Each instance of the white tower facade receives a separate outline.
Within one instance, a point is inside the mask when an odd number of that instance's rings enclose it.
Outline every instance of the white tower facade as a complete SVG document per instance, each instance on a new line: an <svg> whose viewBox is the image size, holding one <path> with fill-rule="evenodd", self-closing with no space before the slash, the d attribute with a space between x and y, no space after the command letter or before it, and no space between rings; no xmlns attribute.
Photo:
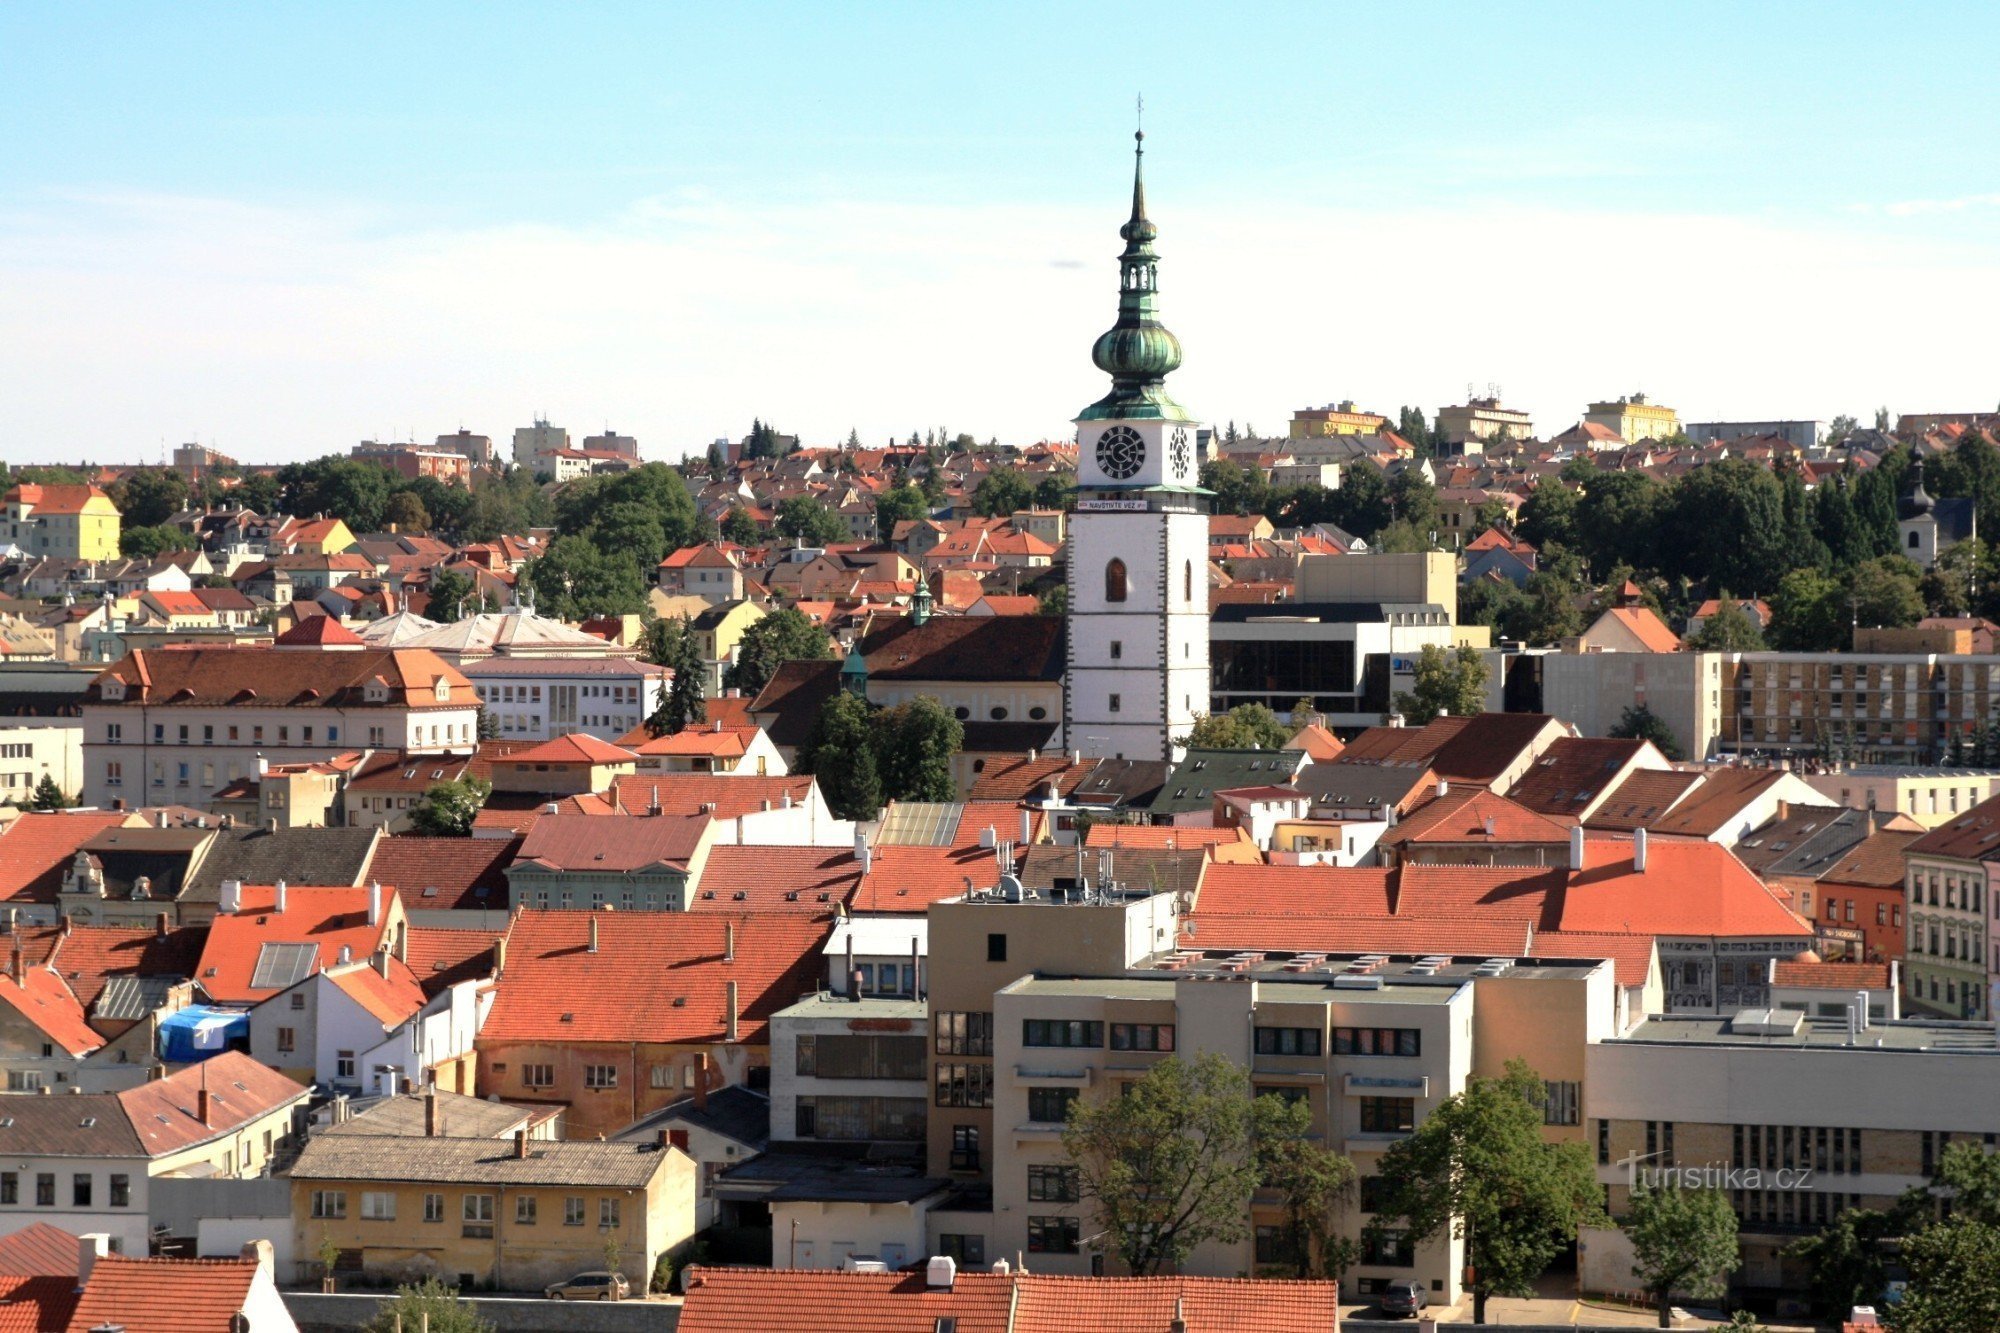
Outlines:
<svg viewBox="0 0 2000 1333"><path fill-rule="evenodd" d="M1068 535L1068 605L1065 735L1071 748L1096 757L1172 761L1199 714L1207 711L1210 691L1208 587L1208 494L1198 486L1197 423L1165 393L1164 377L1181 364L1181 345L1157 319L1157 230L1145 215L1141 134L1131 217L1123 228L1119 320L1093 347L1093 362L1113 377L1112 391L1078 416L1079 501Z"/></svg>

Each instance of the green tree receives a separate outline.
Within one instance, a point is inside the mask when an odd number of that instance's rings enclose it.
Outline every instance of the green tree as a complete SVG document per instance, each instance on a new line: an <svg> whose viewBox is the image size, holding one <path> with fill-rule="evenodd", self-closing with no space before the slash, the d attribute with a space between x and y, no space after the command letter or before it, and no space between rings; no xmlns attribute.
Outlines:
<svg viewBox="0 0 2000 1333"><path fill-rule="evenodd" d="M380 531L393 475L377 463L337 457L324 457L307 462L290 464L279 469L277 477L281 490L281 503L286 513L302 516L322 514L342 519L350 530L357 533Z"/></svg>
<svg viewBox="0 0 2000 1333"><path fill-rule="evenodd" d="M1650 476L1639 472L1613 472L1596 475L1575 503L1575 544L1596 571L1620 564L1649 569L1655 565L1656 542L1664 491Z"/></svg>
<svg viewBox="0 0 2000 1333"><path fill-rule="evenodd" d="M1035 487L1032 500L1034 508L1053 510L1068 510L1073 508L1076 497L1075 479L1073 473L1064 472L1045 475Z"/></svg>
<svg viewBox="0 0 2000 1333"><path fill-rule="evenodd" d="M1077 1172L1081 1198L1091 1207L1094 1222L1132 1274L1147 1277L1178 1269L1200 1244L1239 1242L1248 1231L1248 1204L1261 1176L1254 1143L1259 1099L1252 1100L1247 1070L1212 1051L1190 1061L1172 1055L1155 1064L1141 1081L1123 1086L1121 1093L1074 1101L1063 1134L1063 1145Z"/></svg>
<svg viewBox="0 0 2000 1333"><path fill-rule="evenodd" d="M412 1333L426 1328L429 1333L493 1333L494 1326L478 1317L474 1307L459 1297L456 1289L433 1275L420 1283L400 1286L393 1297L379 1303L373 1316L364 1327L364 1333Z"/></svg>
<svg viewBox="0 0 2000 1333"><path fill-rule="evenodd" d="M448 568L433 568L429 579L426 618L442 624L456 622L462 614L461 606L474 599L475 587L472 576L465 572ZM468 612L477 608L465 605Z"/></svg>
<svg viewBox="0 0 2000 1333"><path fill-rule="evenodd" d="M871 735L883 796L891 800L950 802L959 798L951 767L952 758L963 746L964 726L933 697L919 696L911 701L876 713L871 721Z"/></svg>
<svg viewBox="0 0 2000 1333"><path fill-rule="evenodd" d="M1856 418L1848 414L1838 414L1830 421L1826 440L1830 444L1841 443L1854 432L1858 425Z"/></svg>
<svg viewBox="0 0 2000 1333"><path fill-rule="evenodd" d="M658 706L647 720L647 727L657 736L671 735L706 720L705 692L703 686L705 671L697 637L687 616L657 621L648 627L646 645L647 660L672 669L673 677Z"/></svg>
<svg viewBox="0 0 2000 1333"><path fill-rule="evenodd" d="M552 542L544 553L526 564L521 575L533 590L540 613L573 621L592 616L638 614L645 608L647 583L633 554L628 550L603 550L584 536L563 536Z"/></svg>
<svg viewBox="0 0 2000 1333"><path fill-rule="evenodd" d="M48 812L67 809L71 804L51 774L43 774L34 788L27 808L33 811Z"/></svg>
<svg viewBox="0 0 2000 1333"><path fill-rule="evenodd" d="M1577 543L1577 532L1579 501L1577 495L1558 477L1544 476L1536 484L1519 511L1516 532L1517 536L1540 549L1552 543L1574 547Z"/></svg>
<svg viewBox="0 0 2000 1333"><path fill-rule="evenodd" d="M422 501L413 490L401 490L391 495L384 506L384 520L401 532L424 533L432 527L432 516Z"/></svg>
<svg viewBox="0 0 2000 1333"><path fill-rule="evenodd" d="M1659 549L1677 554L1675 571L1710 585L1749 588L1767 587L1777 571L1792 567L1791 553L1786 550L1782 486L1768 468L1732 457L1687 472L1673 485L1660 514Z"/></svg>
<svg viewBox="0 0 2000 1333"><path fill-rule="evenodd" d="M882 785L872 741L870 710L865 700L843 690L829 696L820 708L799 754L798 773L815 775L829 807L837 819L873 819L882 808Z"/></svg>
<svg viewBox="0 0 2000 1333"><path fill-rule="evenodd" d="M1254 1143L1261 1185L1279 1194L1289 1261L1287 1277L1338 1281L1358 1256L1358 1245L1339 1231L1336 1223L1352 1201L1357 1176L1351 1160L1327 1148L1313 1133L1310 1103L1263 1094L1253 1104Z"/></svg>
<svg viewBox="0 0 2000 1333"><path fill-rule="evenodd" d="M719 526L719 536L724 540L744 546L756 545L761 537L754 520L746 509L740 505L735 505L728 510Z"/></svg>
<svg viewBox="0 0 2000 1333"><path fill-rule="evenodd" d="M1576 602L1577 594L1573 586L1559 575L1547 569L1542 569L1529 576L1523 589L1523 595L1514 612L1506 622L1506 634L1532 645L1550 645L1558 640L1579 635L1584 627Z"/></svg>
<svg viewBox="0 0 2000 1333"><path fill-rule="evenodd" d="M1531 1296L1534 1282L1583 1226L1602 1224L1601 1189L1583 1143L1549 1143L1542 1136L1545 1083L1522 1061L1514 1060L1501 1078L1470 1078L1464 1091L1444 1101L1406 1138L1391 1145L1380 1161L1378 1210L1368 1229L1376 1237L1401 1228L1412 1245L1452 1235L1464 1242L1476 1323L1483 1323L1490 1296Z"/></svg>
<svg viewBox="0 0 2000 1333"><path fill-rule="evenodd" d="M786 608L766 616L747 629L739 641L736 661L727 672L727 684L752 698L761 691L782 662L790 660L823 660L833 656L826 633L795 608Z"/></svg>
<svg viewBox="0 0 2000 1333"><path fill-rule="evenodd" d="M1199 471L1200 485L1214 492L1213 507L1217 514L1240 515L1263 512L1268 496L1268 487L1261 471L1253 463L1246 468L1227 458L1217 458L1203 464Z"/></svg>
<svg viewBox="0 0 2000 1333"><path fill-rule="evenodd" d="M1849 601L1847 588L1835 578L1814 568L1791 569L1783 576L1771 600L1772 614L1769 638L1775 647L1787 651L1836 651L1848 641Z"/></svg>
<svg viewBox="0 0 2000 1333"><path fill-rule="evenodd" d="M818 500L808 496L794 496L781 502L776 513L775 528L780 537L797 541L803 545L821 547L846 540L849 535L845 523L839 516Z"/></svg>
<svg viewBox="0 0 2000 1333"><path fill-rule="evenodd" d="M1901 555L1879 556L1855 569L1850 591L1854 616L1862 626L1896 628L1913 626L1923 615L1925 606L1919 589L1923 571L1914 563Z"/></svg>
<svg viewBox="0 0 2000 1333"><path fill-rule="evenodd" d="M182 474L174 469L139 469L128 475L108 492L121 513L123 524L132 527L149 527L159 525L187 506L188 486Z"/></svg>
<svg viewBox="0 0 2000 1333"><path fill-rule="evenodd" d="M995 468L980 480L969 499L975 513L990 517L1004 517L1018 510L1030 507L1034 500L1033 489L1020 473L1010 468Z"/></svg>
<svg viewBox="0 0 2000 1333"><path fill-rule="evenodd" d="M1886 1320L1895 1333L1968 1333L1972 1330L2000 1330L2000 1228L1971 1218L1955 1217L1902 1239L1901 1257L1908 1274L1908 1285L1900 1301L1889 1307Z"/></svg>
<svg viewBox="0 0 2000 1333"><path fill-rule="evenodd" d="M1720 591L1717 611L1706 619L1697 631L1685 640L1689 650L1707 652L1733 652L1762 651L1765 646L1763 635L1754 622L1726 588Z"/></svg>
<svg viewBox="0 0 2000 1333"><path fill-rule="evenodd" d="M1441 715L1468 716L1484 712L1490 672L1479 649L1464 644L1449 652L1436 645L1423 645L1414 668L1414 689L1396 694L1395 706L1411 726L1424 726Z"/></svg>
<svg viewBox="0 0 2000 1333"><path fill-rule="evenodd" d="M1845 1209L1825 1228L1791 1246L1787 1254L1805 1264L1814 1307L1821 1317L1837 1323L1843 1320L1855 1304L1876 1304L1888 1287L1890 1255L1898 1239L1907 1234L1930 1210L1932 1203L1922 1190L1912 1191L1887 1211L1862 1208Z"/></svg>
<svg viewBox="0 0 2000 1333"><path fill-rule="evenodd" d="M1671 1327L1672 1298L1678 1293L1711 1300L1727 1292L1727 1276L1740 1265L1737 1219L1729 1199L1721 1190L1672 1188L1639 1184L1631 1191L1631 1215L1623 1225L1633 1249L1633 1274L1656 1303L1659 1327Z"/></svg>
<svg viewBox="0 0 2000 1333"><path fill-rule="evenodd" d="M155 559L163 553L196 549L197 543L191 535L179 528L166 525L137 527L123 527L120 536L120 553L134 559Z"/></svg>
<svg viewBox="0 0 2000 1333"><path fill-rule="evenodd" d="M878 539L885 542L892 539L896 523L923 519L929 515L929 506L921 490L905 482L880 493L876 501L876 522Z"/></svg>
<svg viewBox="0 0 2000 1333"><path fill-rule="evenodd" d="M1280 750L1292 734L1274 712L1263 704L1245 703L1236 706L1224 714L1199 716L1186 740L1186 744L1199 748Z"/></svg>
<svg viewBox="0 0 2000 1333"><path fill-rule="evenodd" d="M1625 706L1618 722L1607 733L1610 738L1643 740L1650 741L1667 759L1678 761L1685 757L1677 737L1670 727L1644 703Z"/></svg>
<svg viewBox="0 0 2000 1333"><path fill-rule="evenodd" d="M1068 607L1067 583L1057 583L1045 590L1038 599L1038 614L1047 615L1066 615Z"/></svg>
<svg viewBox="0 0 2000 1333"><path fill-rule="evenodd" d="M471 835L474 819L492 790L491 782L475 777L435 783L428 787L420 801L411 811L411 822L417 832L426 836L467 837Z"/></svg>

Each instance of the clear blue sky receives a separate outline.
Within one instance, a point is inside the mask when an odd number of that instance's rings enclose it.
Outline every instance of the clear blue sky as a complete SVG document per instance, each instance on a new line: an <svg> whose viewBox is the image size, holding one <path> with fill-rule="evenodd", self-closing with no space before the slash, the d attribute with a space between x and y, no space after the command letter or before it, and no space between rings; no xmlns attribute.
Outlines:
<svg viewBox="0 0 2000 1333"><path fill-rule="evenodd" d="M0 456L83 448L111 458L195 434L251 455L339 449L364 435L508 430L542 407L586 431L608 420L669 455L763 414L818 435L938 424L1011 438L1053 433L1093 389L1085 349L1106 319L1134 96L1143 89L1169 321L1188 343L1188 405L1274 427L1290 408L1333 397L1434 406L1492 378L1558 430L1592 397L1643 387L1697 415L1992 406L1996 377L1896 348L1827 371L1837 345L1908 340L1910 303L1971 302L1945 325L1978 326L1995 290L2000 134L1980 57L2000 45L2000 5L1771 5L378 5L36 4L0 6L0 279L28 299L0 303ZM1830 340L1747 379L1745 321L1765 326L1764 347ZM1711 364L1688 350L1723 339Z"/></svg>

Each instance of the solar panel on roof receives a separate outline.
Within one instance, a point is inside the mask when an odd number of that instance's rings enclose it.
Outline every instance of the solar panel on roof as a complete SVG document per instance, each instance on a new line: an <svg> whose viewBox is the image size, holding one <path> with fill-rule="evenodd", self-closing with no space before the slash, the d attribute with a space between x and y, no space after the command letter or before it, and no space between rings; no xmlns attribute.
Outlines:
<svg viewBox="0 0 2000 1333"><path fill-rule="evenodd" d="M261 946L250 984L253 990L284 989L311 975L319 947L311 943L266 942Z"/></svg>

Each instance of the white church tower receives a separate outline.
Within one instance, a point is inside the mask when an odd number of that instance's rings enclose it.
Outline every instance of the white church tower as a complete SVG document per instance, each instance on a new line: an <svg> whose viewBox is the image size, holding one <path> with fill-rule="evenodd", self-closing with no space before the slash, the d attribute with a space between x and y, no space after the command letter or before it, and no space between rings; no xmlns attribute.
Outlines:
<svg viewBox="0 0 2000 1333"><path fill-rule="evenodd" d="M1143 133L1138 133L1131 218L1121 230L1119 318L1093 345L1093 362L1112 377L1112 391L1078 417L1079 498L1068 540L1068 614L1064 732L1069 746L1089 756L1171 761L1200 713L1208 711L1210 690L1208 586L1208 493L1197 485L1196 422L1165 392L1164 377L1182 364L1181 344L1157 319L1157 229L1146 216L1143 180Z"/></svg>

